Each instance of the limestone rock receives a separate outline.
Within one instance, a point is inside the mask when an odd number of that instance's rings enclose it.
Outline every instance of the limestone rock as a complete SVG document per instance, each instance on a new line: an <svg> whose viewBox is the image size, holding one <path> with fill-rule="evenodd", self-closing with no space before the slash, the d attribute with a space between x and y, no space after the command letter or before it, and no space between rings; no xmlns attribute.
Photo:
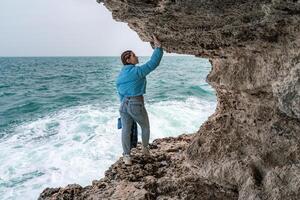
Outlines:
<svg viewBox="0 0 300 200"><path fill-rule="evenodd" d="M151 146L150 150L151 154L149 158L143 156L140 142L138 148L132 150L133 160L133 166L125 166L121 158L107 170L103 179L93 181L91 186L83 188L77 185L70 185L65 188L56 188L52 189L48 188L43 191L39 198L40 200L67 199L140 199L184 199L188 200L193 199L201 199L206 200L215 199L226 200L237 199L238 195L235 189L223 187L217 184L208 181L197 176L190 169L189 165L186 161L185 155L183 151L167 151L171 147L178 146L185 150L191 140L192 135L182 135L177 138L167 138L155 140Z"/></svg>
<svg viewBox="0 0 300 200"><path fill-rule="evenodd" d="M283 81L279 81L275 83L274 84L273 88L274 90L274 94L277 96L280 110L288 116L300 119L300 64L299 64L293 69L292 69L287 77L285 77Z"/></svg>
<svg viewBox="0 0 300 200"><path fill-rule="evenodd" d="M133 161L138 164L126 169L119 160L107 172L106 177L108 181L106 186L98 187L94 190L83 190L82 195L87 194L110 199L117 194L116 188L118 183L127 185L119 186L120 190L128 189L139 198L144 195L145 199L275 199L300 199L300 133L299 76L300 54L300 0L294 0L107 0L99 0L110 10L115 20L124 22L139 35L142 40L150 42L153 32L162 42L163 48L168 52L187 54L209 58L213 68L207 77L208 82L216 90L218 102L216 111L200 128L186 143L178 138L157 140L156 157L146 160L137 154ZM42 196L47 194L57 195L57 189L43 191ZM159 146L160 142L165 144L172 143L173 146ZM136 191L130 184L137 184Z"/></svg>

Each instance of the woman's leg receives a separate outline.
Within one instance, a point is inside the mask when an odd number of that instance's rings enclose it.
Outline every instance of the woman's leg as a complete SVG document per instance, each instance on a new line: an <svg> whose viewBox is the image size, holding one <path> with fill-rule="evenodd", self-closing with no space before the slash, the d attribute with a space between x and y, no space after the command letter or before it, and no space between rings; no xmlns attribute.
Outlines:
<svg viewBox="0 0 300 200"><path fill-rule="evenodd" d="M123 155L130 155L131 145L131 128L133 123L133 119L132 118L126 111L127 110L125 106L125 109L123 104L123 109L121 105L121 109L119 110L121 118L122 128L122 139Z"/></svg>
<svg viewBox="0 0 300 200"><path fill-rule="evenodd" d="M147 147L149 143L150 131L150 126L149 121L148 114L143 102L129 102L128 107L128 113L133 119L135 121L140 125L142 132L142 142L144 147Z"/></svg>
<svg viewBox="0 0 300 200"><path fill-rule="evenodd" d="M135 148L137 147L138 137L138 133L137 124L134 120L132 125L131 132L131 148Z"/></svg>

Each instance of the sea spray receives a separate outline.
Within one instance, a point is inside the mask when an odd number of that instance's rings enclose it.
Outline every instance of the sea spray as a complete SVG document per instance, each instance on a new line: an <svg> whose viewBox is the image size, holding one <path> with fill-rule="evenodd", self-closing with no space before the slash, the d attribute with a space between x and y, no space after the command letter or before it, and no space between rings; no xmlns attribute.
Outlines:
<svg viewBox="0 0 300 200"><path fill-rule="evenodd" d="M91 180L103 178L105 170L121 156L122 151L120 130L117 129L118 108L120 103L114 85L115 78L121 66L117 57L106 57L100 58L1 58L1 65L0 110L0 164L0 199L36 199L41 191L47 187L53 187L64 186L70 183L77 183L84 186L91 184ZM216 104L214 92L210 86L204 80L210 69L209 63L205 60L192 57L164 57L159 67L147 77L148 83L145 99L145 105L148 111L151 131L150 141L160 137L175 136L184 133L192 133L198 130L201 124L214 112ZM142 63L149 59L145 57L140 59ZM141 131L139 127L139 142L141 139Z"/></svg>

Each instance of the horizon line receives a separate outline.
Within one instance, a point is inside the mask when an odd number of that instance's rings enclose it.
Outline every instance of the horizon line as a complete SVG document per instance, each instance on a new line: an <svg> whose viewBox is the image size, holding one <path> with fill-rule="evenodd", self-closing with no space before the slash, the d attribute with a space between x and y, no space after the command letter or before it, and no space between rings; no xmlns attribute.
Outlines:
<svg viewBox="0 0 300 200"><path fill-rule="evenodd" d="M0 58L43 58L60 57L119 57L121 56L112 55L110 56L0 56ZM165 55L162 57L175 57L186 56L184 57L191 56L195 56L193 55L188 55L182 54L184 55L179 54L177 55ZM151 57L151 55L143 55L141 56L137 56L140 57Z"/></svg>

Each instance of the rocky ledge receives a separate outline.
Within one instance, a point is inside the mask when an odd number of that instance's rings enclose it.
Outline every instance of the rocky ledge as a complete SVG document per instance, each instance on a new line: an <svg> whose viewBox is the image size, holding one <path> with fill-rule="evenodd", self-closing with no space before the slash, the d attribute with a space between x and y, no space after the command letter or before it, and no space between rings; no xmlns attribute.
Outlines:
<svg viewBox="0 0 300 200"><path fill-rule="evenodd" d="M209 58L213 68L207 77L207 81L216 90L218 102L216 111L200 128L193 136L188 137L191 142L187 142L186 151L176 154L168 160L169 153L165 152L167 167L158 167L161 161L158 154L150 161L151 165L150 174L146 170L141 172L146 174L142 184L138 181L129 180L129 177L137 178L132 169L119 167L116 176L119 181L100 182L105 189L94 189L95 195L100 195L104 198L118 199L122 193L124 198L130 199L139 198L138 193L143 198L195 199L218 198L258 199L300 199L300 0L97 0L104 4L112 13L113 18L118 21L127 22L129 27L135 31L143 41L150 41L154 32L162 42L165 51L170 52L188 54ZM40 196L45 197L53 191L54 195L63 193L64 189L48 190ZM77 186L70 191L87 191ZM165 170L163 178L156 175L161 170ZM119 160L111 169L111 174L114 168L121 165ZM136 154L135 161L144 160ZM109 192L106 188L115 188L114 192ZM169 189L164 190L163 187L168 185ZM180 146L181 142L173 144ZM113 175L107 175L108 180ZM125 187L128 192L124 193Z"/></svg>
<svg viewBox="0 0 300 200"><path fill-rule="evenodd" d="M237 190L226 188L208 181L194 174L186 160L185 155L185 151L192 139L193 135L182 135L176 138L171 137L162 139L155 140L151 145L151 157L145 157L141 152L141 144L136 148L132 149L133 163L130 167L123 164L122 157L105 172L105 177L99 180L94 180L91 186L83 187L77 184L71 184L63 188L46 188L38 199L50 200L57 199L72 199L76 200L91 199L180 199L205 199L237 199L238 195Z"/></svg>

